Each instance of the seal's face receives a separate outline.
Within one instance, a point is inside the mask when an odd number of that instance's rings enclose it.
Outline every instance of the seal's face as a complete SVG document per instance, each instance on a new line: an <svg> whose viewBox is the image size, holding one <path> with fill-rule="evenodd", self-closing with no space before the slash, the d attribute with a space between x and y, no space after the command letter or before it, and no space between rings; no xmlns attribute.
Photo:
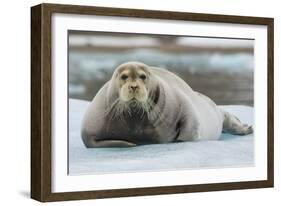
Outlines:
<svg viewBox="0 0 281 206"><path fill-rule="evenodd" d="M147 66L145 64L133 62L131 64L130 62L125 64L120 65L117 69L116 77L118 80L119 92L119 96L122 101L127 102L131 101L146 102L148 98L148 87L147 87L149 79L149 74Z"/></svg>

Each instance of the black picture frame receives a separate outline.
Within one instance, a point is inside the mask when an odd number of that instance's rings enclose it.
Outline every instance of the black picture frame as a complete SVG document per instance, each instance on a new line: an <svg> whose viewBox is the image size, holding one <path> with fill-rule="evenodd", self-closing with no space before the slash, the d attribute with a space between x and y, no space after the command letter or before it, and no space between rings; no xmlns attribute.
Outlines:
<svg viewBox="0 0 281 206"><path fill-rule="evenodd" d="M117 197L147 195L154 195L180 193L241 189L273 187L274 183L274 126L273 122L274 98L273 77L274 73L273 68L274 20L270 18L239 16L221 15L194 13L129 9L99 7L70 5L48 4L41 4L31 8L31 197L42 202L87 199ZM160 187L102 190L71 192L53 193L51 189L52 170L51 167L51 123L52 119L51 110L51 89L52 85L51 76L51 16L55 13L62 13L84 15L92 15L143 18L147 18L190 21L199 22L212 22L233 23L255 25L263 25L267 26L267 55L267 78L268 82L267 111L268 114L267 119L268 124L267 137L268 146L267 149L267 179L260 181L251 181L224 183L188 185L177 186L173 185Z"/></svg>

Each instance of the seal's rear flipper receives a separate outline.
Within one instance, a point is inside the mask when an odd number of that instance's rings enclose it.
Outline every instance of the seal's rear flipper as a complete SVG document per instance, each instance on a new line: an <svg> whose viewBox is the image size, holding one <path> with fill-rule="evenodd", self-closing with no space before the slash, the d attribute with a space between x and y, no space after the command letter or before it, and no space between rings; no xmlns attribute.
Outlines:
<svg viewBox="0 0 281 206"><path fill-rule="evenodd" d="M223 127L223 132L225 132L237 135L245 135L253 133L253 127L246 124L244 124L235 116L227 112L223 111L222 111L224 116Z"/></svg>

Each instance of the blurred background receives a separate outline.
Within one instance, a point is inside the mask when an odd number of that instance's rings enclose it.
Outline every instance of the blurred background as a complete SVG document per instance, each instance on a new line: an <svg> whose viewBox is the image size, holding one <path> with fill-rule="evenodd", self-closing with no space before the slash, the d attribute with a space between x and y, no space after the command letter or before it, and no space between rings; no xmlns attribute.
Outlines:
<svg viewBox="0 0 281 206"><path fill-rule="evenodd" d="M69 31L69 98L88 100L92 100L95 95L105 82L110 79L115 68L122 63L129 61L139 61L149 65L165 68L175 73L187 82L194 90L202 93L208 96L220 105L236 104L253 106L253 83L254 61L254 40L242 39L211 38L199 37L154 35L94 32Z"/></svg>

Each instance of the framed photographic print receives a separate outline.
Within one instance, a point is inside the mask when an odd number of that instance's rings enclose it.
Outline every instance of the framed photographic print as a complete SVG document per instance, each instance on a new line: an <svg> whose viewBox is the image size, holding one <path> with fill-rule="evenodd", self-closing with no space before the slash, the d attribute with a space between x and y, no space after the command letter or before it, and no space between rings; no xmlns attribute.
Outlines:
<svg viewBox="0 0 281 206"><path fill-rule="evenodd" d="M196 192L273 187L273 156L274 152L273 135L273 18L268 18L160 11L67 5L42 4L31 8L31 94L31 197L42 202L99 198Z"/></svg>

